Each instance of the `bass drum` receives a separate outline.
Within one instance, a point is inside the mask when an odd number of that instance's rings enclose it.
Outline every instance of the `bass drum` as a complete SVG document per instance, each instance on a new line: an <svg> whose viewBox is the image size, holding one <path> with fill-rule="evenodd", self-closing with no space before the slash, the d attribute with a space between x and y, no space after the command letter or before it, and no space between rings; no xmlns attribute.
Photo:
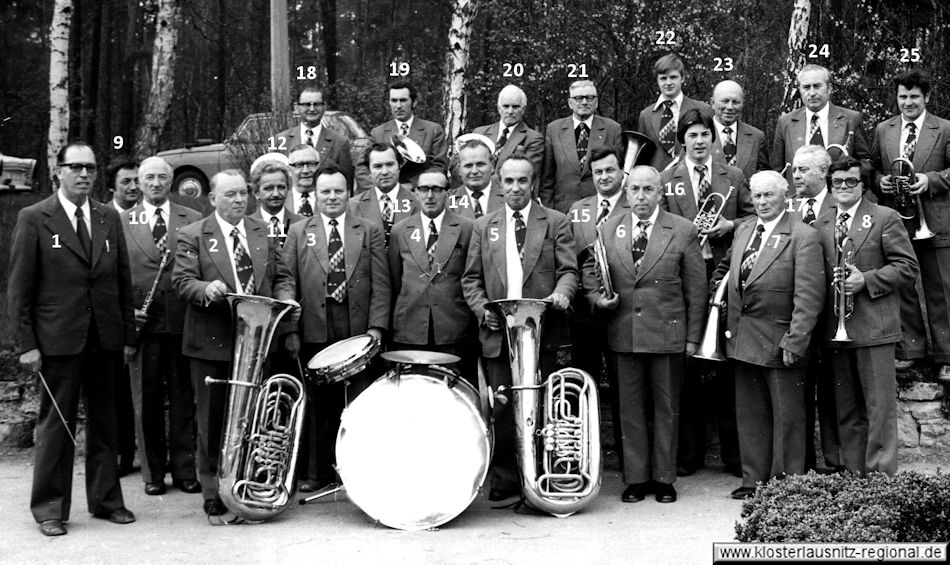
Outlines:
<svg viewBox="0 0 950 565"><path fill-rule="evenodd" d="M492 455L493 439L490 425L479 409L479 397L476 389L454 372L441 366L412 364L395 368L373 383L347 407L342 416L336 444L337 468L350 499L372 518L390 527L405 530L420 530L439 526L453 519L469 506L484 482Z"/></svg>

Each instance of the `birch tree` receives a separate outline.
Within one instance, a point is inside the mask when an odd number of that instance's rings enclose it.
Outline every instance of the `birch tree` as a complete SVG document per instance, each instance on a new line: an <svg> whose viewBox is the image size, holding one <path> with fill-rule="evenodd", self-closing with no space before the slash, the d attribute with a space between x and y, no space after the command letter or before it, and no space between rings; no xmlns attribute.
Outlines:
<svg viewBox="0 0 950 565"><path fill-rule="evenodd" d="M465 129L466 113L465 82L470 50L470 36L477 9L477 0L455 0L449 34L449 50L447 56L444 84L445 131L449 140L454 140Z"/></svg>
<svg viewBox="0 0 950 565"><path fill-rule="evenodd" d="M50 99L50 121L48 133L48 164L51 175L56 163L56 155L67 142L69 128L70 114L68 94L69 80L68 68L70 29L73 11L72 0L55 0L50 36L50 70L49 77Z"/></svg>
<svg viewBox="0 0 950 565"><path fill-rule="evenodd" d="M782 113L787 113L802 103L797 94L797 73L805 64L805 44L808 32L811 9L811 0L795 0L791 18L788 39L788 56L786 60L784 69L785 85L783 94Z"/></svg>
<svg viewBox="0 0 950 565"><path fill-rule="evenodd" d="M177 0L160 0L156 21L156 33L153 47L150 91L142 123L137 132L134 152L136 159L141 160L156 153L160 135L168 118L170 102L174 91L174 75L176 58L175 54L181 20L181 8Z"/></svg>

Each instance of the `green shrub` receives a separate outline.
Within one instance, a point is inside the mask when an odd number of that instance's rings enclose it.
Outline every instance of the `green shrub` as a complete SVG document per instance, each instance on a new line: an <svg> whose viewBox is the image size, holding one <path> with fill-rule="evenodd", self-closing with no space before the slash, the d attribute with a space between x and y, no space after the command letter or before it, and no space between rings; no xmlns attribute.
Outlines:
<svg viewBox="0 0 950 565"><path fill-rule="evenodd" d="M762 485L751 499L744 502L739 520L736 525L736 540L743 542L945 542L950 539L950 476L938 471L937 475L926 475L915 472L900 473L892 477L878 473L860 477L849 474L820 475L813 473L790 477Z"/></svg>

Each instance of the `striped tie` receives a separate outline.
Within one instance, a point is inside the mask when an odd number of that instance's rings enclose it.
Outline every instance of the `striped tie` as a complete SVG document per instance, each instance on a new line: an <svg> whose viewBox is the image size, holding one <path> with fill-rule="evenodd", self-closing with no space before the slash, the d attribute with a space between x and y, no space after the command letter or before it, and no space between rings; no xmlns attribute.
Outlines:
<svg viewBox="0 0 950 565"><path fill-rule="evenodd" d="M641 264L642 258L645 253L648 241L648 237L647 230L651 223L647 220L642 220L638 222L639 232L633 242L632 253L633 261L636 269L638 270Z"/></svg>
<svg viewBox="0 0 950 565"><path fill-rule="evenodd" d="M810 144L814 145L825 146L819 123L817 114L813 114L811 119L810 140Z"/></svg>
<svg viewBox="0 0 950 565"><path fill-rule="evenodd" d="M162 215L162 209L157 207L155 212L156 218L155 224L152 230L152 235L156 245L160 253L164 253L167 247L167 227Z"/></svg>
<svg viewBox="0 0 950 565"><path fill-rule="evenodd" d="M524 254L523 249L526 237L526 225L522 218L520 211L515 211L513 214L514 221L515 237L519 258L523 261Z"/></svg>
<svg viewBox="0 0 950 565"><path fill-rule="evenodd" d="M426 248L430 267L433 263L438 239L438 234L434 220L430 220L429 233Z"/></svg>
<svg viewBox="0 0 950 565"><path fill-rule="evenodd" d="M906 141L903 147L903 157L912 162L916 146L916 125L913 123L908 123L907 128L909 130Z"/></svg>
<svg viewBox="0 0 950 565"><path fill-rule="evenodd" d="M233 240L233 250L236 269L240 285L240 293L248 295L253 294L255 288L252 261L247 251L240 238L240 233L237 227L232 229L231 236Z"/></svg>
<svg viewBox="0 0 950 565"><path fill-rule="evenodd" d="M338 303L342 303L346 295L345 276L345 266L344 251L341 237L337 229L338 221L332 218L329 222L331 229L328 243L329 273L327 279L327 291L329 296Z"/></svg>
<svg viewBox="0 0 950 565"><path fill-rule="evenodd" d="M664 109L661 118L659 135L660 145L671 157L676 158L675 139L676 124L673 118L672 105L674 101L667 100L663 102Z"/></svg>
<svg viewBox="0 0 950 565"><path fill-rule="evenodd" d="M708 193L710 188L710 182L704 177L707 169L706 165L695 165L695 169L698 175L698 186L699 190L697 200L697 205L702 205L702 204Z"/></svg>
<svg viewBox="0 0 950 565"><path fill-rule="evenodd" d="M723 128L724 135L723 144L723 153L726 158L728 164L732 166L736 166L737 147L732 136L732 128L728 126Z"/></svg>
<svg viewBox="0 0 950 565"><path fill-rule="evenodd" d="M848 228L847 222L850 217L848 213L843 213L839 215L835 230L835 232L837 247L840 250L843 243L847 236Z"/></svg>
<svg viewBox="0 0 950 565"><path fill-rule="evenodd" d="M610 212L610 203L607 199L601 200L601 211L596 221L595 226L599 227L608 219Z"/></svg>
<svg viewBox="0 0 950 565"><path fill-rule="evenodd" d="M749 248L743 253L742 261L740 265L739 282L739 288L743 290L747 279L756 261L762 241L762 236L765 230L765 226L759 223L756 227L756 233Z"/></svg>

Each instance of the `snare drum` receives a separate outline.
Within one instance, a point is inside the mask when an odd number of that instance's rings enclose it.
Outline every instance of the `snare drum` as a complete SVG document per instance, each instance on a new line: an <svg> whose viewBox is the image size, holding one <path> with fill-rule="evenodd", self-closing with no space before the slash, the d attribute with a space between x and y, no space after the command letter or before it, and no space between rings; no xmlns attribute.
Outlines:
<svg viewBox="0 0 950 565"><path fill-rule="evenodd" d="M440 366L411 363L395 368L373 383L344 410L336 444L337 468L350 499L371 517L392 528L407 530L419 530L439 526L456 517L469 506L484 482L491 458L493 439L490 424L480 411L478 392L455 372Z"/></svg>
<svg viewBox="0 0 950 565"><path fill-rule="evenodd" d="M312 357L307 365L306 375L309 382L315 385L319 385L344 381L364 370L380 349L380 342L370 334L362 334L333 343Z"/></svg>

